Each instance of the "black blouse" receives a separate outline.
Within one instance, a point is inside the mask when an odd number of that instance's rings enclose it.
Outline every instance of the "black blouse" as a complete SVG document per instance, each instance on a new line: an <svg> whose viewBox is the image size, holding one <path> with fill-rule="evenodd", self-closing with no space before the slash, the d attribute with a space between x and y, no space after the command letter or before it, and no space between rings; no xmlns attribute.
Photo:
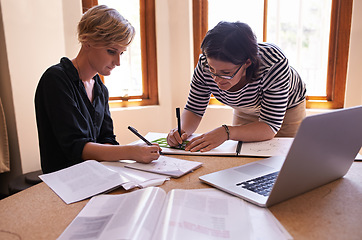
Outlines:
<svg viewBox="0 0 362 240"><path fill-rule="evenodd" d="M42 169L43 173L47 173L59 170L73 165L82 162L82 153L84 146L87 142L119 144L116 140L113 130L113 122L110 115L108 100L108 91L98 75L94 76L93 103L89 100L83 84L79 77L77 70L69 59L65 57L61 59L60 63L48 68L42 76L38 84L35 95L35 105L39 142Z"/></svg>

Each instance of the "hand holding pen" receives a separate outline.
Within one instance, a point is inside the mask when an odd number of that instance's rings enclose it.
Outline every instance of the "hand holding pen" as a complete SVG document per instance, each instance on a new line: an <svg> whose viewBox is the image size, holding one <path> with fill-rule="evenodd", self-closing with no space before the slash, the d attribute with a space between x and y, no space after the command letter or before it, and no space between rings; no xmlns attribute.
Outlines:
<svg viewBox="0 0 362 240"><path fill-rule="evenodd" d="M180 108L176 108L176 116L178 125L178 129L177 130L179 134L180 138L182 134L181 129L181 121L180 112ZM182 143L180 143L178 147L180 148L182 147Z"/></svg>
<svg viewBox="0 0 362 240"><path fill-rule="evenodd" d="M185 132L182 130L181 125L181 119L180 108L176 108L177 127L177 128L171 130L168 135L167 138L167 142L169 146L174 147L181 147L184 139L182 138L182 134L185 139L186 135Z"/></svg>
<svg viewBox="0 0 362 240"><path fill-rule="evenodd" d="M157 143L152 144L151 142L150 142L144 137L134 128L130 126L128 126L128 129L143 141L148 145L151 146L158 146L158 150L159 154L163 154L161 152L162 150L158 145Z"/></svg>
<svg viewBox="0 0 362 240"><path fill-rule="evenodd" d="M140 134L139 133L136 129L130 126L128 126L128 129L138 137L142 140L148 145L152 145L152 143L150 142Z"/></svg>

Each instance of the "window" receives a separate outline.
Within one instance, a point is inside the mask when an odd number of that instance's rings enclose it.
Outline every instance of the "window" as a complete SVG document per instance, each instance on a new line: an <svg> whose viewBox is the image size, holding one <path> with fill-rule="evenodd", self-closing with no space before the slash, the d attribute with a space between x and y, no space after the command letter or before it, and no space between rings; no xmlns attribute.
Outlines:
<svg viewBox="0 0 362 240"><path fill-rule="evenodd" d="M93 6L100 4L104 4L110 7L117 9L125 18L129 20L136 30L136 37L121 58L121 65L113 70L111 76L101 76L104 83L108 88L110 96L109 103L111 107L141 106L158 104L157 71L156 48L155 25L155 0L82 0L83 12Z"/></svg>
<svg viewBox="0 0 362 240"><path fill-rule="evenodd" d="M292 66L296 68L307 85L307 108L341 108L344 104L344 100L349 44L350 29L352 9L352 0L323 0L319 1L309 0L290 1L286 0L257 0L253 1L237 0L193 0L194 32L194 59L196 65L200 49L201 41L208 30L217 24L220 20L233 21L240 21L248 23L254 31L259 41L270 41L281 47L286 54ZM216 99L212 99L210 103L216 103Z"/></svg>

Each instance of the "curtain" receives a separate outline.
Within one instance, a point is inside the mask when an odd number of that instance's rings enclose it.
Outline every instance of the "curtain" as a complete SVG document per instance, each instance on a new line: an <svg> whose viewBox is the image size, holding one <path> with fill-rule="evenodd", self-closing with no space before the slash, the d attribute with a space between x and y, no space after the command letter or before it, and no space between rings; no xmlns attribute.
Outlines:
<svg viewBox="0 0 362 240"><path fill-rule="evenodd" d="M9 148L7 130L6 125L5 116L2 103L0 98L0 173L10 171L10 165Z"/></svg>

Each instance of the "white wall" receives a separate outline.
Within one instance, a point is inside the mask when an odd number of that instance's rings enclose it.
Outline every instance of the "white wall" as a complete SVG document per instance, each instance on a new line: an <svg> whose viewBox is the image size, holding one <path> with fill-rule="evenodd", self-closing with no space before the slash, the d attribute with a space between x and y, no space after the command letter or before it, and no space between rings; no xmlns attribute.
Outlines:
<svg viewBox="0 0 362 240"><path fill-rule="evenodd" d="M175 108L184 106L186 102L189 85L193 69L192 54L188 49L192 49L192 41L190 1L178 1L156 0L156 28L157 44L158 74L159 106L139 107L135 108L117 109L111 111L114 122L117 138L122 145L139 139L127 129L127 125L132 125L141 133L145 134L150 131L159 132L164 132L176 126Z"/></svg>
<svg viewBox="0 0 362 240"><path fill-rule="evenodd" d="M7 55L8 67L10 78L13 105L14 109L20 155L22 168L24 172L35 170L40 168L34 106L33 102L36 85L41 75L47 67L59 61L60 57L70 53L74 55L77 51L76 29L74 27L78 20L80 15L80 2L68 0L61 1L57 0L37 0L33 1L23 0L1 0L2 17ZM65 14L63 17L63 9L67 9Z"/></svg>
<svg viewBox="0 0 362 240"><path fill-rule="evenodd" d="M0 192L7 192L7 182L11 179L20 174L40 169L40 165L34 105L34 99L35 89L42 73L52 64L59 62L60 57L68 54L75 55L78 50L75 26L79 20L81 2L70 0L36 0L32 1L24 0L0 0L1 12L1 29L0 38L2 46L0 59L1 81L0 95L3 101L9 137L11 165L11 172L0 175Z"/></svg>
<svg viewBox="0 0 362 240"><path fill-rule="evenodd" d="M76 26L81 16L81 0L0 0L0 8L2 15L0 30L0 95L2 99L7 117L11 156L13 169L11 173L0 174L0 193L5 188L3 179L9 178L17 173L33 171L41 168L40 164L34 106L34 94L37 83L41 75L47 67L58 62L61 56L72 58L76 56L79 47L76 37ZM187 98L193 67L192 24L192 0L175 1L165 0L156 0L156 21L159 97L160 102L159 106L154 106L119 109L112 109L112 115L114 122L115 132L120 143L125 144L138 139L126 129L128 125L134 125L142 134L149 131L168 132L171 128L176 127L175 108L184 106ZM362 105L362 82L359 78L362 74L362 70L359 66L361 53L361 17L362 5L361 1L354 1L348 77L347 84L346 106ZM230 108L211 107L207 111L198 132L203 132L225 123L231 124L232 112Z"/></svg>
<svg viewBox="0 0 362 240"><path fill-rule="evenodd" d="M362 19L362 1L356 0L353 2L352 23L350 43L349 58L348 70L347 75L347 81L345 103L345 107L349 107L358 105L362 105L362 74L361 65L362 47L361 43L362 39L362 25L361 27Z"/></svg>

